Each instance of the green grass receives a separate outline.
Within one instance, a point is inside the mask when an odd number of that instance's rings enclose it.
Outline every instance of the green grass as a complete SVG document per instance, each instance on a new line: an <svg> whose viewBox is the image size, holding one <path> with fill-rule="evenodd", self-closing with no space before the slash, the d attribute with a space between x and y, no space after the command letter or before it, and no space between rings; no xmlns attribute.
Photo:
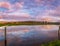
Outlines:
<svg viewBox="0 0 60 46"><path fill-rule="evenodd" d="M58 22L43 22L31 21L25 21L23 22L10 22L0 23L0 26L11 26L22 25L60 25L60 23Z"/></svg>
<svg viewBox="0 0 60 46"><path fill-rule="evenodd" d="M42 46L60 46L60 40L54 40L56 41L49 42L45 44L40 45Z"/></svg>

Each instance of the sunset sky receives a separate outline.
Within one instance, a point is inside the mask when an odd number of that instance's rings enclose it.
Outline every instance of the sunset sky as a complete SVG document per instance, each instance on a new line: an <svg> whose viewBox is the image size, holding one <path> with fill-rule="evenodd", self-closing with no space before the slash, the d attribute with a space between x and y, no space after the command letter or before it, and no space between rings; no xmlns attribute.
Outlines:
<svg viewBox="0 0 60 46"><path fill-rule="evenodd" d="M60 0L0 0L0 21L27 21L31 20L34 21L45 21L58 22L56 21L60 22Z"/></svg>

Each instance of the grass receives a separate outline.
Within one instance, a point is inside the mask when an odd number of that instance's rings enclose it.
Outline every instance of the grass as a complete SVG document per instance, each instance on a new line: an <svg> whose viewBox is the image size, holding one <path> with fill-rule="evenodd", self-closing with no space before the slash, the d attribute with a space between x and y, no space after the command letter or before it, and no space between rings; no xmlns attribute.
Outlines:
<svg viewBox="0 0 60 46"><path fill-rule="evenodd" d="M45 44L40 45L42 46L60 46L60 40L54 40L56 41L52 41Z"/></svg>
<svg viewBox="0 0 60 46"><path fill-rule="evenodd" d="M25 21L21 22L4 22L2 23L1 21L0 26L7 26L5 25L10 26L22 25L60 25L60 23L58 22L43 22L31 21Z"/></svg>

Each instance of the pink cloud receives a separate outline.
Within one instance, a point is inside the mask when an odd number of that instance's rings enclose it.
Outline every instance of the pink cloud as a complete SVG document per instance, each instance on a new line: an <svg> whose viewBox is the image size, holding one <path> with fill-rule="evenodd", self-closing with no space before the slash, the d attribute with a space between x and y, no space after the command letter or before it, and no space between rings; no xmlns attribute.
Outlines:
<svg viewBox="0 0 60 46"><path fill-rule="evenodd" d="M16 11L18 12L7 13L8 17L10 15L11 16L15 16L24 17L29 18L30 16L30 14L28 13L20 12Z"/></svg>
<svg viewBox="0 0 60 46"><path fill-rule="evenodd" d="M60 15L59 11L60 12L59 8L60 10L59 6L57 9L51 10L53 9L47 10L41 14L37 15L36 20L39 21L37 20L44 21L55 22L59 21L60 20L60 16L59 18L58 13ZM56 16L55 17L55 15L56 15Z"/></svg>
<svg viewBox="0 0 60 46"><path fill-rule="evenodd" d="M60 15L60 6L59 6L57 7L56 8L55 13Z"/></svg>
<svg viewBox="0 0 60 46"><path fill-rule="evenodd" d="M0 2L0 7L2 7L10 9L11 8L11 4L7 2Z"/></svg>

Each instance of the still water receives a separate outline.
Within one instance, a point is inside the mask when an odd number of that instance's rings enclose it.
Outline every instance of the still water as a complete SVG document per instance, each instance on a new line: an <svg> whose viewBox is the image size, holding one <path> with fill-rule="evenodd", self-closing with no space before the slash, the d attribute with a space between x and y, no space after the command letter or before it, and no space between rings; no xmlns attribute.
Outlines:
<svg viewBox="0 0 60 46"><path fill-rule="evenodd" d="M27 46L28 45L28 46L32 44L36 44L37 43L47 42L47 41L55 40L58 39L58 29L60 28L57 25L34 25L34 26L27 26L27 25L24 25L24 26L8 26L6 27L7 30L6 30L7 46L20 46L21 45L21 46L25 46L26 45ZM5 40L5 35L4 35L5 31L4 31L4 27L0 27L0 46L4 46L4 45L1 45L4 44L4 40ZM1 43L3 43L1 44Z"/></svg>

